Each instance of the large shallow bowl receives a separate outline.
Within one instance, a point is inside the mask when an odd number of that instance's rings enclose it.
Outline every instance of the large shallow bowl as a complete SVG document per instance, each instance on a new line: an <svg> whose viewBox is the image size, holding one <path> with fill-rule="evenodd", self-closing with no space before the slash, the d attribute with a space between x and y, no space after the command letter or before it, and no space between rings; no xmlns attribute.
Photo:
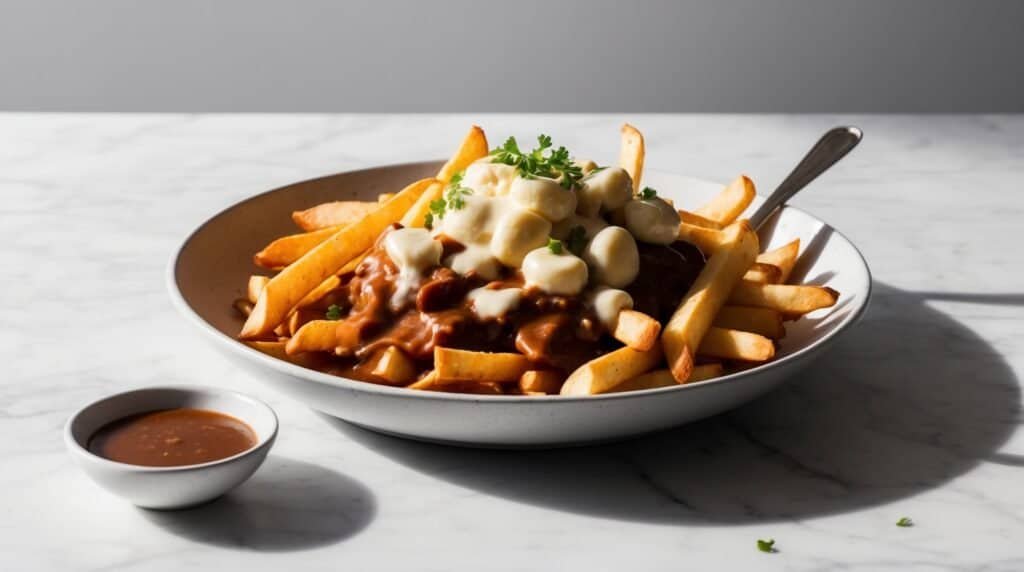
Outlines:
<svg viewBox="0 0 1024 572"><path fill-rule="evenodd" d="M765 365L709 381L668 388L586 397L481 396L407 390L335 377L278 360L250 348L235 339L243 321L232 307L232 300L243 296L248 275L261 272L251 262L252 254L275 237L294 232L288 213L325 201L344 199L374 200L378 193L396 190L409 182L436 172L439 162L389 166L339 174L298 183L255 196L222 211L190 234L172 259L167 278L174 305L224 354L274 388L325 413L374 430L417 439L454 444L490 447L558 446L619 439L693 421L738 406L774 388L819 355L862 315L870 296L871 280L867 265L855 247L831 227L803 211L787 206L762 229L762 247L772 248L800 237L803 251L794 271L794 280L829 286L841 292L839 304L789 323L775 360ZM721 189L721 185L656 171L645 174L645 182L680 205L699 205Z"/></svg>

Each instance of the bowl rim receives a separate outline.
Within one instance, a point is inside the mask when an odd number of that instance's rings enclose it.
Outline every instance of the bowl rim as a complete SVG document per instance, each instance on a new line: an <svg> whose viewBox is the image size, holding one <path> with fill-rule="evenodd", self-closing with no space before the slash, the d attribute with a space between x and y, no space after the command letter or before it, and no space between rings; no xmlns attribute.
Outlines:
<svg viewBox="0 0 1024 572"><path fill-rule="evenodd" d="M91 463L111 469L136 473L176 473L202 470L230 463L237 460L263 451L275 442L279 428L279 422L276 412L267 404L259 399L237 391L208 386L181 384L159 385L139 387L107 395L92 401L77 409L68 419L64 426L63 435L66 446L74 455ZM132 395L151 391L167 391L195 395L203 393L246 402L262 412L270 423L270 429L265 436L259 437L254 445L231 456L202 463L176 466L154 466L140 465L111 460L94 453L74 435L73 427L76 421L87 411L101 404L117 400L127 399ZM214 409L218 413L235 417L251 426L251 422L238 416ZM102 427L121 418L116 417L99 424Z"/></svg>
<svg viewBox="0 0 1024 572"><path fill-rule="evenodd" d="M836 328L805 347L761 365L704 381L665 387L625 392L575 396L549 395L540 396L467 394L430 391L411 391L406 388L371 383L328 374L275 358L248 346L237 339L221 332L197 313L185 299L177 283L176 272L183 251L197 234L233 209L263 196L296 186L343 175L385 169L394 169L443 164L444 160L426 160L379 165L345 171L298 181L255 194L224 207L190 232L180 243L171 255L165 274L166 284L173 306L187 319L218 344L245 359L254 360L280 373L324 385L396 397L481 404L526 402L538 404L610 401L642 398L656 394L685 391L697 391L725 383L734 384L756 378L770 369L808 359L832 345L840 334L844 333L862 319L872 299L873 278L867 262L862 253L848 237L827 222L800 208L785 204L781 209L792 210L821 224L848 245L854 253L864 271L863 295L851 312ZM720 183L659 169L648 169L648 171L687 179L698 183L720 185Z"/></svg>

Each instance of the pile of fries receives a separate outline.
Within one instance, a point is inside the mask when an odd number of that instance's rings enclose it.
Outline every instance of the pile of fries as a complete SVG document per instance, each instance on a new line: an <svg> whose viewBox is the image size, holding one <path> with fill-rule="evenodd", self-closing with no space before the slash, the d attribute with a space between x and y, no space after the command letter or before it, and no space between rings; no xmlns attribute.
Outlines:
<svg viewBox="0 0 1024 572"><path fill-rule="evenodd" d="M587 395L657 388L712 379L733 370L767 362L775 356L776 342L785 335L784 322L835 304L839 293L827 287L787 283L799 255L799 239L767 252L761 252L757 234L741 216L756 196L752 180L741 175L707 204L691 211L680 210L679 239L695 245L708 257L705 266L669 320L663 324L639 311L623 310L611 335L623 345L590 361L567 375L539 367L519 353L488 353L436 346L432 368L424 372L396 346L383 347L360 365L383 384L425 390L502 395ZM321 204L291 215L302 232L277 239L254 255L255 264L276 274L249 278L246 298L236 300L235 307L247 318L239 337L256 350L305 367L318 367L317 355L333 353L339 342L338 321L323 318L341 276L355 269L380 235L397 222L407 227L422 227L432 201L438 200L451 177L490 152L483 130L473 125L456 152L435 177L416 181L399 191L380 195L377 202L340 201ZM623 126L619 164L631 176L635 193L640 189L645 153L643 136L633 126Z"/></svg>

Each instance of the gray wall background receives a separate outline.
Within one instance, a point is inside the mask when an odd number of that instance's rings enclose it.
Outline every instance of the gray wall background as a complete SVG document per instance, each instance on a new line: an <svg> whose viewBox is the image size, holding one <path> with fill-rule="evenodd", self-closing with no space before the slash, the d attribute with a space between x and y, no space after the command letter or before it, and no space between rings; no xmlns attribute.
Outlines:
<svg viewBox="0 0 1024 572"><path fill-rule="evenodd" d="M0 1L0 110L201 111L487 111L816 112L836 111L927 112L1024 111L1024 2L968 0L635 0L437 0L267 1L225 0Z"/></svg>

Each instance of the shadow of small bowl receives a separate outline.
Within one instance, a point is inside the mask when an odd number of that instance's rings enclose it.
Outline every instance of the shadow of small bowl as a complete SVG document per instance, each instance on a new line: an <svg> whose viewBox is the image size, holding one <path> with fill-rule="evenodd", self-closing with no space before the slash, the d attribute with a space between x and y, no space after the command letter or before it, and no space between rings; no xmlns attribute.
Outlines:
<svg viewBox="0 0 1024 572"><path fill-rule="evenodd" d="M113 395L87 405L74 414L66 424L64 434L65 444L77 464L96 482L104 488L142 508L166 510L186 508L204 503L219 497L247 480L262 464L275 440L278 428L277 417L270 407L257 399L231 391L191 386L166 386L134 390ZM88 450L88 440L104 425L130 415L173 408L196 408L217 411L237 418L247 423L256 434L257 442L253 447L227 458L200 464L171 467L142 466L117 462L98 456Z"/></svg>

